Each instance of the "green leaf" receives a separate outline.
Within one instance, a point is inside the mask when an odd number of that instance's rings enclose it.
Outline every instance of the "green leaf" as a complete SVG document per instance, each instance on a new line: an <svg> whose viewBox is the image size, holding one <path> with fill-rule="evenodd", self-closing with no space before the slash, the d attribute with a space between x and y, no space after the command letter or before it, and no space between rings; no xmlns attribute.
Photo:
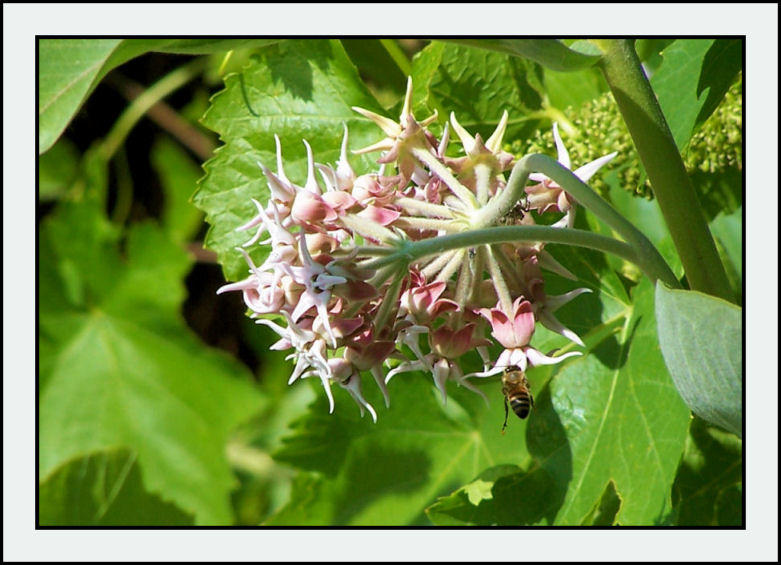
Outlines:
<svg viewBox="0 0 781 565"><path fill-rule="evenodd" d="M470 502L467 489L457 492L428 510L442 523L442 514L464 523L511 525L578 525L586 523L617 523L623 525L648 525L661 523L672 510L670 492L683 448L690 417L666 371L658 350L653 311L653 297L651 284L643 281L636 289L629 317L623 320L620 334L609 332L586 341L590 354L564 366L535 397L535 407L526 430L527 444L535 461L523 470L496 478L489 497L484 495L477 505Z"/></svg>
<svg viewBox="0 0 781 565"><path fill-rule="evenodd" d="M294 484L291 502L267 523L275 525L411 525L428 523L423 511L435 498L472 479L483 469L497 465L514 464L527 458L523 437L524 424L519 420L508 427L506 435L500 434L504 415L499 380L477 383L490 399L490 407L476 394L454 386L449 387L447 405L443 403L429 376L418 373L406 373L395 377L389 384L392 401L389 409L378 409L378 421L375 425L369 417L361 418L357 407L344 390L335 390L336 407L333 414L328 415L328 407L321 390L318 400L275 456L278 461L294 465L309 473ZM381 396L370 377L362 382L364 395L376 407L381 407Z"/></svg>
<svg viewBox="0 0 781 565"><path fill-rule="evenodd" d="M75 180L77 175L80 156L77 148L70 140L63 138L46 153L38 158L38 198L42 201L54 200L60 197L70 186Z"/></svg>
<svg viewBox="0 0 781 565"><path fill-rule="evenodd" d="M558 40L548 39L534 39L530 40L510 39L459 39L450 41L479 48L496 51L528 59L556 71L571 71L580 70L592 66L601 58L593 53L584 53L585 47L578 50L568 48Z"/></svg>
<svg viewBox="0 0 781 565"><path fill-rule="evenodd" d="M659 69L653 76L650 81L679 150L685 147L694 131L694 127L701 108L705 101L707 94L702 94L698 89L703 60L715 40L709 39L690 39L675 41L663 51L664 61Z"/></svg>
<svg viewBox="0 0 781 565"><path fill-rule="evenodd" d="M643 63L643 67L650 77L654 74L663 61L662 52L665 48L671 44L676 39L666 38L653 38L651 39L638 39L635 43L635 49L640 60Z"/></svg>
<svg viewBox="0 0 781 565"><path fill-rule="evenodd" d="M495 129L505 110L510 114L505 139L513 140L531 128L530 120L540 118L527 116L541 109L543 92L541 69L529 61L499 53L440 42L434 42L417 54L413 62L413 84L416 93L425 93L414 97L417 104L424 104L431 109L437 109L442 120L448 120L452 111L460 124L472 134L479 133L486 140Z"/></svg>
<svg viewBox="0 0 781 565"><path fill-rule="evenodd" d="M38 45L38 107L39 129L38 150L40 155L48 150L60 136L83 103L107 73L118 66L140 55L152 51L187 54L203 54L243 47L267 45L278 40L152 39L40 39Z"/></svg>
<svg viewBox="0 0 781 565"><path fill-rule="evenodd" d="M739 39L716 39L704 58L698 86L698 93L707 93L707 97L704 102L696 120L696 126L702 125L717 108L742 69L743 63L743 42Z"/></svg>
<svg viewBox="0 0 781 565"><path fill-rule="evenodd" d="M230 431L259 409L261 400L242 365L203 346L185 326L179 313L185 290L182 280L192 261L155 226L143 224L130 231L124 259L119 252L116 233L92 200L63 206L40 227L39 320L40 365L39 388L39 479L45 481L62 465L95 452L124 447L136 453L145 489L195 516L197 524L232 524L229 493L235 482L225 456L225 444Z"/></svg>
<svg viewBox="0 0 781 565"><path fill-rule="evenodd" d="M178 145L166 138L160 138L153 147L151 153L151 162L161 182L165 200L162 218L162 225L173 241L186 242L195 235L202 225L203 215L191 204L191 199L197 187L197 182L202 175L202 170L184 150Z"/></svg>
<svg viewBox="0 0 781 565"><path fill-rule="evenodd" d="M621 500L616 491L614 482L610 481L606 487L602 497L592 511L582 523L581 525L596 526L610 526L615 525L615 518L621 506Z"/></svg>
<svg viewBox="0 0 781 565"><path fill-rule="evenodd" d="M742 441L733 435L709 426L698 418L693 418L684 456L673 488L673 499L677 526L744 526L742 489L743 475Z"/></svg>
<svg viewBox="0 0 781 565"><path fill-rule="evenodd" d="M40 39L38 46L38 104L39 134L38 147L39 153L43 153L51 147L60 135L99 80L106 73L101 70L109 67L111 56L122 41L117 39Z"/></svg>
<svg viewBox="0 0 781 565"><path fill-rule="evenodd" d="M73 461L57 469L39 488L39 525L44 526L185 526L194 524L192 517L184 513L174 505L164 501L158 496L148 493L144 488L136 455L128 450L119 450L110 452L102 452Z"/></svg>
<svg viewBox="0 0 781 565"><path fill-rule="evenodd" d="M658 322L659 341L666 364L680 394L692 411L710 423L723 428L742 437L743 418L742 407L742 309L723 300L694 291L672 290L657 283L656 296L656 314Z"/></svg>
<svg viewBox="0 0 781 565"><path fill-rule="evenodd" d="M507 491L502 479L509 476L511 481L519 476L519 467L514 465L502 465L487 469L478 475L476 479L447 496L441 497L433 504L426 509L426 514L435 525L452 526L487 524L500 522L494 514L485 515L488 504L481 506L482 501L491 501L503 491ZM490 510L495 511L495 507Z"/></svg>
<svg viewBox="0 0 781 565"><path fill-rule="evenodd" d="M559 72L546 68L544 72L544 84L550 105L560 110L571 108L576 111L583 104L597 98L607 90L606 82L597 69L589 68L573 72Z"/></svg>
<svg viewBox="0 0 781 565"><path fill-rule="evenodd" d="M655 92L679 150L683 149L689 141L696 127L704 122L717 107L742 67L742 45L740 40L682 39L674 42L663 51L664 61L659 69L651 79L651 84Z"/></svg>
<svg viewBox="0 0 781 565"><path fill-rule="evenodd" d="M316 162L334 164L338 159L345 123L349 129L349 148L355 149L370 145L383 137L374 124L351 109L354 105L379 113L384 112L360 80L354 67L338 41L303 40L292 41L269 47L240 74L227 76L224 90L216 95L204 119L205 125L219 134L224 144L204 166L206 173L194 198L195 204L206 212L211 227L205 245L217 252L227 278L237 280L246 276L247 264L235 248L248 240L252 234L234 230L257 214L252 198L264 202L268 194L267 184L258 162L276 171L275 134L280 137L286 176L301 186L306 181L306 152L302 140L310 142ZM360 174L375 166L376 156L350 157L351 166Z"/></svg>
<svg viewBox="0 0 781 565"><path fill-rule="evenodd" d="M743 265L743 209L741 205L736 211L730 214L721 213L710 223L710 228L718 247L729 278L739 300L742 301Z"/></svg>

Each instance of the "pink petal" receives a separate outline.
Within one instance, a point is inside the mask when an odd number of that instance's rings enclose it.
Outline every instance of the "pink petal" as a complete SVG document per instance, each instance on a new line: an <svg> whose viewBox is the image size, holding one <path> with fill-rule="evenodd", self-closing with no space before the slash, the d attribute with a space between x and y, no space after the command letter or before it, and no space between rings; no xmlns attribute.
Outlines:
<svg viewBox="0 0 781 565"><path fill-rule="evenodd" d="M370 205L356 215L373 221L383 226L386 226L390 224L401 216L401 212L384 208L377 207L372 205Z"/></svg>

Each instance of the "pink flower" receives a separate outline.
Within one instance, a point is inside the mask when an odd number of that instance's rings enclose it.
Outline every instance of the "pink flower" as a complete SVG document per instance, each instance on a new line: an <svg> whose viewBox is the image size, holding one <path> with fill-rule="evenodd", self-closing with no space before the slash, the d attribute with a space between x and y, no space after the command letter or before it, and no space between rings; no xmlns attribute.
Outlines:
<svg viewBox="0 0 781 565"><path fill-rule="evenodd" d="M412 276L412 286L402 293L400 300L402 315L405 311L418 323L425 325L441 314L445 312L458 310L458 304L449 299L439 299L447 287L447 283L443 281L437 281L426 284L423 276L416 272Z"/></svg>
<svg viewBox="0 0 781 565"><path fill-rule="evenodd" d="M536 209L541 213L551 210L563 212L569 211L572 205L572 200L559 185L542 173L533 173L529 175L529 180L540 183L525 189L530 207ZM613 159L618 154L615 152L590 162L574 170L573 174L585 183L604 165ZM553 133L558 155L556 160L567 169L571 169L571 162L569 154L558 132L558 123L553 124Z"/></svg>
<svg viewBox="0 0 781 565"><path fill-rule="evenodd" d="M457 330L454 330L447 325L440 326L430 334L431 349L435 353L444 358L454 360L458 358L477 347L491 345L490 341L483 338L478 338L473 335L477 325L469 323Z"/></svg>
<svg viewBox="0 0 781 565"><path fill-rule="evenodd" d="M483 308L478 311L489 323L492 328L492 336L503 346L507 349L513 349L522 347L528 344L534 331L535 319L532 304L521 295L514 301L511 312L506 313L498 306L491 309Z"/></svg>

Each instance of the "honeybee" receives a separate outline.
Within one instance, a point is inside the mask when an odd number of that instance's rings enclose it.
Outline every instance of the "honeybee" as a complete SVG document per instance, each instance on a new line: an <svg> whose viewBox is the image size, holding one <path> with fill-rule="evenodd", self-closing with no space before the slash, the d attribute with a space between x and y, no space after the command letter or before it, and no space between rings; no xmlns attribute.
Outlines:
<svg viewBox="0 0 781 565"><path fill-rule="evenodd" d="M526 418L534 404L533 397L529 389L529 384L526 376L523 370L517 366L511 366L506 368L502 376L502 390L505 400L504 404L505 408L505 418L501 433L504 433L507 423L509 413L508 408L508 402L517 416L522 419Z"/></svg>
<svg viewBox="0 0 781 565"><path fill-rule="evenodd" d="M515 225L522 221L525 215L529 213L529 206L528 199L524 200L519 200L507 213L504 217L500 219L500 223L506 225Z"/></svg>

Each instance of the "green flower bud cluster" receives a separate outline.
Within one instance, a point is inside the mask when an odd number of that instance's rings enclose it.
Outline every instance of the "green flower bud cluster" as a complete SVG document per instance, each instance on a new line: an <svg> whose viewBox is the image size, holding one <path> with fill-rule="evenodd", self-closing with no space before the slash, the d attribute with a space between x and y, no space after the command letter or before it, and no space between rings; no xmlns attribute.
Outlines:
<svg viewBox="0 0 781 565"><path fill-rule="evenodd" d="M584 163L616 150L618 154L611 164L611 169L616 171L620 185L626 190L647 198L652 198L653 194L625 124L610 92L606 92L601 96L586 103L578 111L568 107L564 115L576 115L572 122L575 135L565 139L572 163ZM738 81L729 90L717 109L693 136L684 154L684 162L688 171L698 170L709 173L720 173L732 168L742 169L742 81ZM552 133L550 129L537 132L529 139L515 141L505 150L519 157L531 153L547 153L554 143ZM608 188L605 181L610 175L593 179L589 183L591 187L605 197Z"/></svg>
<svg viewBox="0 0 781 565"><path fill-rule="evenodd" d="M568 116L575 115L570 128L559 127L563 132L572 163L576 164L589 162L604 154L615 151L619 153L611 163L610 168L618 173L620 185L647 198L651 196L650 188L644 184L644 174L630 136L610 91L601 96L586 103L577 110L569 108L563 113ZM508 151L520 157L529 153L548 153L554 144L552 131L548 129L543 131L538 130L530 139L517 141L512 144ZM589 185L604 197L609 188L603 178L594 178L589 181ZM573 136L565 137L569 130L576 132Z"/></svg>
<svg viewBox="0 0 781 565"><path fill-rule="evenodd" d="M721 173L728 169L742 170L742 81L739 81L728 90L725 97L716 110L693 136L686 151L684 160L688 171L699 170L706 173Z"/></svg>

